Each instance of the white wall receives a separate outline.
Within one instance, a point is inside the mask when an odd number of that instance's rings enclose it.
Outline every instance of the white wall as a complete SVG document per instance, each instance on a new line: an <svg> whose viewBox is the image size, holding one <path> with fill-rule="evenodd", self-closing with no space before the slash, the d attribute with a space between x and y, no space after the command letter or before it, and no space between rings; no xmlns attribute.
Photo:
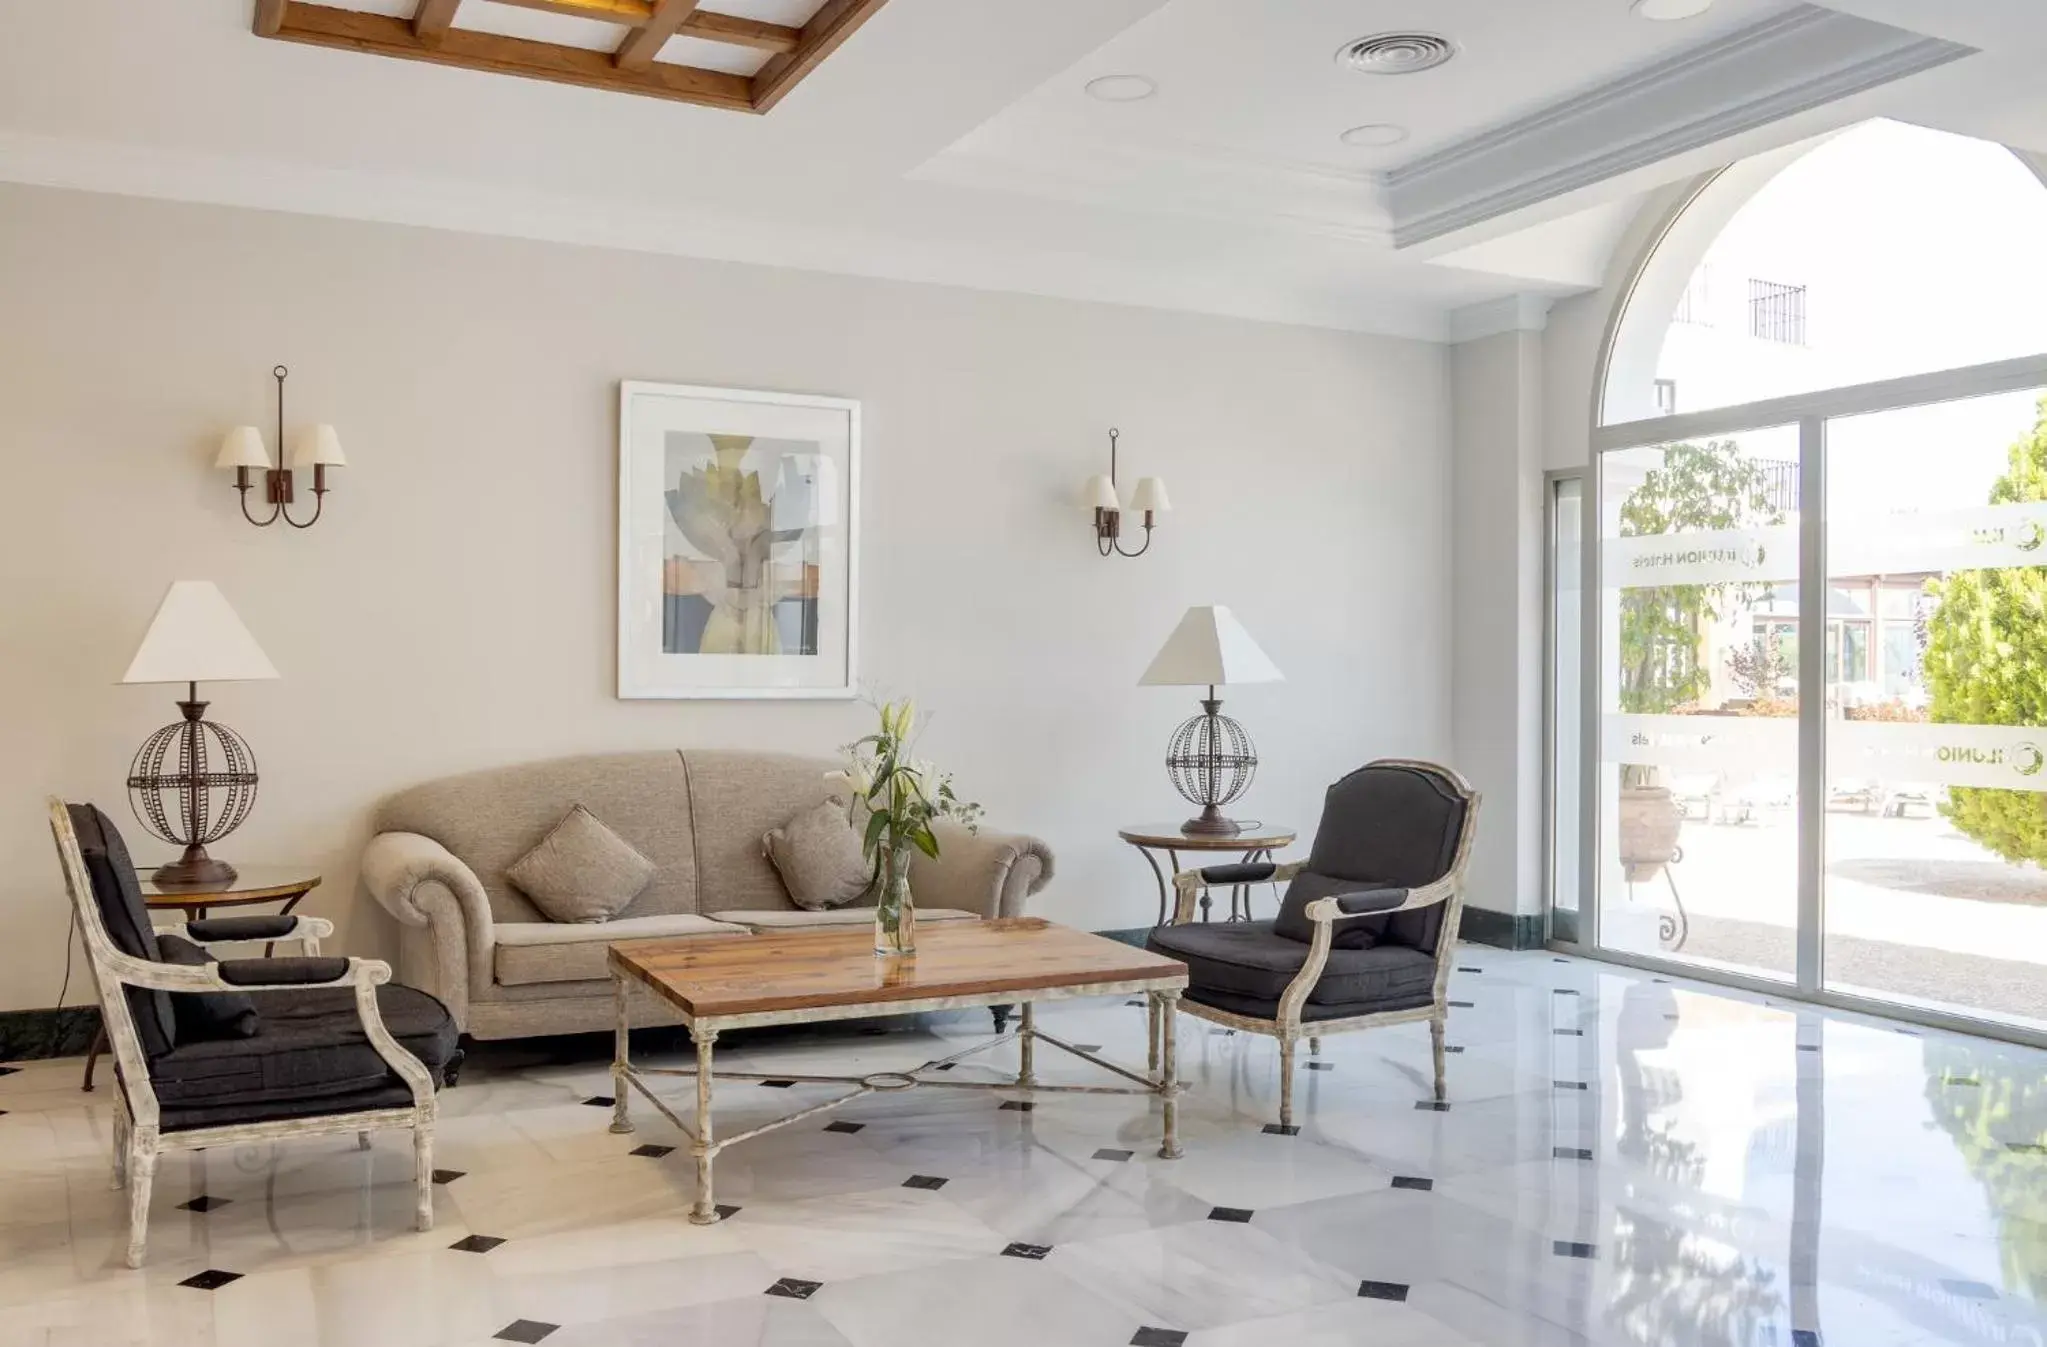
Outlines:
<svg viewBox="0 0 2047 1347"><path fill-rule="evenodd" d="M0 1009L55 1005L64 961L65 907L42 813L45 794L97 800L125 820L124 770L143 735L174 717L172 689L114 685L169 579L217 580L285 676L280 682L210 687L215 716L246 734L264 770L254 817L217 852L243 862L309 860L328 876L306 909L336 919L349 950L381 950L389 933L353 873L372 801L394 787L455 770L577 751L712 744L826 752L866 725L858 704L620 703L613 698L615 387L622 377L814 391L865 400L863 676L876 690L916 694L934 714L928 746L1000 825L1039 832L1058 853L1060 874L1040 910L1092 929L1148 924L1155 902L1143 863L1113 839L1118 823L1181 816L1159 762L1170 727L1195 710L1193 694L1133 684L1186 605L1229 603L1289 676L1228 697L1265 759L1242 813L1312 829L1325 783L1374 755L1449 752L1449 409L1444 349L1429 344L1166 313L250 212L0 187L0 707ZM269 423L270 366L292 365L290 420L335 422L351 455L323 522L306 534L247 527L210 455L225 426ZM1099 559L1074 494L1104 459L1108 425L1121 426L1127 471L1166 476L1177 507L1142 560Z"/></svg>
<svg viewBox="0 0 2047 1347"><path fill-rule="evenodd" d="M1456 763L1486 798L1468 881L1472 905L1510 914L1539 914L1542 905L1541 728L1543 678L1541 395L1543 333L1518 329L1461 343L1452 349L1454 501L1453 737Z"/></svg>

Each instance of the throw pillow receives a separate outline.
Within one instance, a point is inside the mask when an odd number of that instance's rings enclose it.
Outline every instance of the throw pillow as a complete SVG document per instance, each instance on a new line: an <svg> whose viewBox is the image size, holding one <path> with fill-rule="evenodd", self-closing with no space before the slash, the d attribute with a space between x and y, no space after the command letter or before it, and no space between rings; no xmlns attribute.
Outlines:
<svg viewBox="0 0 2047 1347"><path fill-rule="evenodd" d="M506 869L507 878L551 920L562 923L591 923L607 921L619 914L643 891L656 872L652 862L578 803L537 845Z"/></svg>
<svg viewBox="0 0 2047 1347"><path fill-rule="evenodd" d="M844 804L826 799L763 837L763 848L797 906L807 910L822 911L851 904L869 889L872 869L863 852L861 839L849 820Z"/></svg>
<svg viewBox="0 0 2047 1347"><path fill-rule="evenodd" d="M1312 942L1315 924L1306 916L1306 909L1313 901L1342 894L1386 887L1372 882L1347 881L1304 870L1290 882L1272 925L1273 934L1304 943ZM1389 915L1357 918L1338 923L1333 929L1332 949L1370 949L1381 941L1392 919Z"/></svg>
<svg viewBox="0 0 2047 1347"><path fill-rule="evenodd" d="M259 1027L257 1008L249 994L237 992L173 992L170 996L179 1042L253 1037ZM159 933L157 937L161 962L191 966L203 966L217 961L203 948L175 934Z"/></svg>

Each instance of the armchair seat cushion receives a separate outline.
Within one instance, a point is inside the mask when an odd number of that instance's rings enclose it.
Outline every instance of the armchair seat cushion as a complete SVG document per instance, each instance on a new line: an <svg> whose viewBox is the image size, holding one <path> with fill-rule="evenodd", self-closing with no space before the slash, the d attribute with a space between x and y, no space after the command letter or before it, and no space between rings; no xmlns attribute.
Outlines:
<svg viewBox="0 0 2047 1347"><path fill-rule="evenodd" d="M1154 929L1147 940L1147 948L1189 965L1189 997L1209 1003L1208 993L1271 1003L1273 1008L1307 960L1310 946L1274 933L1270 921L1169 925ZM1323 975L1308 997L1310 1005L1337 1006L1384 1003L1388 1009L1432 999L1437 963L1433 955L1408 946L1388 943L1362 949L1331 949Z"/></svg>
<svg viewBox="0 0 2047 1347"><path fill-rule="evenodd" d="M312 988L262 993L257 1001L258 1027L253 1037L184 1041L149 1064L165 1130L411 1105L411 1093L369 1042L358 1015L353 988ZM454 1020L437 999L413 988L389 984L376 989L379 1008L389 1032L443 1084L460 1057Z"/></svg>

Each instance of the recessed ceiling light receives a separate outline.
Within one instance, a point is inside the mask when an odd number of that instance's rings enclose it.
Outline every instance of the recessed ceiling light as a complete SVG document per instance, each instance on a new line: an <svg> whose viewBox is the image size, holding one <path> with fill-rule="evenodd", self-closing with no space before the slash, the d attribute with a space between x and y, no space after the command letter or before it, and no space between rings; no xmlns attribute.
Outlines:
<svg viewBox="0 0 2047 1347"><path fill-rule="evenodd" d="M1421 32L1389 32L1369 36L1345 45L1336 54L1337 63L1348 69L1368 74L1393 75L1416 73L1443 65L1454 57L1457 49L1449 39L1437 34Z"/></svg>
<svg viewBox="0 0 2047 1347"><path fill-rule="evenodd" d="M1157 84L1149 78L1139 75L1109 75L1090 80L1084 87L1084 92L1098 100L1118 103L1139 101L1153 96L1157 91Z"/></svg>
<svg viewBox="0 0 2047 1347"><path fill-rule="evenodd" d="M1367 124L1348 129L1340 134L1340 140L1346 145L1363 148L1384 147L1400 143L1408 139L1410 133L1406 128L1391 124Z"/></svg>
<svg viewBox="0 0 2047 1347"><path fill-rule="evenodd" d="M1701 15L1711 8L1713 0L1634 0L1632 12L1640 18L1657 21L1671 21L1687 19Z"/></svg>

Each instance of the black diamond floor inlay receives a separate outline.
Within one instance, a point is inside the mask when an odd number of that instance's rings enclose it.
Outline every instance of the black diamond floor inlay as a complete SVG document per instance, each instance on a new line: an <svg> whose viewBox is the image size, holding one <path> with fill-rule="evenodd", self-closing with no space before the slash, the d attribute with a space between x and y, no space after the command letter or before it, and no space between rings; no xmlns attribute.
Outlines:
<svg viewBox="0 0 2047 1347"><path fill-rule="evenodd" d="M942 1071L950 1071L956 1068L957 1063L948 1062L938 1065L936 1069Z"/></svg>
<svg viewBox="0 0 2047 1347"><path fill-rule="evenodd" d="M1821 1045L1815 1044L1799 1044L1795 1046L1799 1052L1809 1052L1816 1053L1822 1050Z"/></svg>
<svg viewBox="0 0 2047 1347"><path fill-rule="evenodd" d="M1994 1300L1999 1299L1999 1292L1993 1287L1981 1282L1959 1279L1942 1279L1940 1285L1951 1294L1969 1299Z"/></svg>
<svg viewBox="0 0 2047 1347"><path fill-rule="evenodd" d="M207 1195L202 1195L178 1205L178 1209L200 1213L205 1213L229 1205L230 1199L218 1198Z"/></svg>
<svg viewBox="0 0 2047 1347"><path fill-rule="evenodd" d="M1560 1090L1586 1091L1590 1088L1587 1081L1554 1080L1553 1087Z"/></svg>
<svg viewBox="0 0 2047 1347"><path fill-rule="evenodd" d="M766 1080L759 1082L762 1088L786 1089L794 1086L796 1082L792 1080Z"/></svg>
<svg viewBox="0 0 2047 1347"><path fill-rule="evenodd" d="M436 1184L445 1185L464 1177L466 1172L447 1169L434 1169L432 1173L432 1182Z"/></svg>
<svg viewBox="0 0 2047 1347"><path fill-rule="evenodd" d="M999 1105L1001 1110L1008 1111L1030 1112L1034 1110L1034 1102L1028 1101L1008 1100Z"/></svg>
<svg viewBox="0 0 2047 1347"><path fill-rule="evenodd" d="M1001 1251L1002 1256L1041 1261L1052 1251L1052 1246L1015 1242L1010 1244Z"/></svg>
<svg viewBox="0 0 2047 1347"><path fill-rule="evenodd" d="M1360 1283L1358 1293L1360 1297L1387 1301L1402 1302L1407 1299L1409 1288L1407 1284L1373 1281L1367 1280Z"/></svg>
<svg viewBox="0 0 2047 1347"><path fill-rule="evenodd" d="M1126 1001L1125 1005L1131 1007L1143 1007L1147 1005L1146 1000L1141 999L1131 999Z"/></svg>
<svg viewBox="0 0 2047 1347"><path fill-rule="evenodd" d="M1134 1156L1134 1151L1109 1148L1102 1148L1093 1153L1093 1159L1122 1163L1131 1160Z"/></svg>
<svg viewBox="0 0 2047 1347"><path fill-rule="evenodd" d="M1071 1046L1077 1051L1089 1053L1100 1053L1104 1045L1096 1044L1075 1044Z"/></svg>
<svg viewBox="0 0 2047 1347"><path fill-rule="evenodd" d="M1433 1190L1433 1180L1425 1177L1407 1176L1396 1176L1391 1183L1392 1188L1427 1192Z"/></svg>
<svg viewBox="0 0 2047 1347"><path fill-rule="evenodd" d="M1130 1347L1183 1347L1189 1334L1184 1331L1146 1326L1139 1329L1130 1341Z"/></svg>
<svg viewBox="0 0 2047 1347"><path fill-rule="evenodd" d="M1449 1008L1475 1008L1475 1003L1470 1001L1460 1000L1451 1000L1446 1003Z"/></svg>
<svg viewBox="0 0 2047 1347"><path fill-rule="evenodd" d="M1583 1030L1571 1028L1559 1028L1552 1031L1555 1036L1583 1037Z"/></svg>
<svg viewBox="0 0 2047 1347"><path fill-rule="evenodd" d="M1234 1223L1249 1223L1254 1215L1253 1210L1224 1207L1215 1207L1209 1212L1207 1220Z"/></svg>
<svg viewBox="0 0 2047 1347"><path fill-rule="evenodd" d="M1323 1061L1311 1061L1305 1064L1307 1069L1313 1071L1329 1071L1334 1070L1334 1064Z"/></svg>
<svg viewBox="0 0 2047 1347"><path fill-rule="evenodd" d="M1553 1241L1553 1252L1556 1256L1583 1259L1595 1258L1597 1253L1596 1244L1570 1241Z"/></svg>
<svg viewBox="0 0 2047 1347"><path fill-rule="evenodd" d="M1457 966L1456 971L1461 973L1482 974L1485 970L1481 968L1473 966Z"/></svg>
<svg viewBox="0 0 2047 1347"><path fill-rule="evenodd" d="M1415 1103L1415 1109L1419 1111L1448 1112L1451 1106L1448 1102L1426 1100Z"/></svg>
<svg viewBox="0 0 2047 1347"><path fill-rule="evenodd" d="M592 1096L581 1101L585 1106L611 1108L615 1105L615 1098L610 1096Z"/></svg>
<svg viewBox="0 0 2047 1347"><path fill-rule="evenodd" d="M472 1234L457 1241L449 1246L451 1250L483 1254L488 1252L505 1243L504 1238Z"/></svg>
<svg viewBox="0 0 2047 1347"><path fill-rule="evenodd" d="M822 1283L793 1278L780 1278L765 1291L766 1295L803 1300L806 1300L822 1287Z"/></svg>
<svg viewBox="0 0 2047 1347"><path fill-rule="evenodd" d="M649 1143L637 1147L628 1153L634 1156L660 1159L674 1152L674 1147Z"/></svg>
<svg viewBox="0 0 2047 1347"><path fill-rule="evenodd" d="M949 1179L941 1177L924 1175L913 1175L903 1183L903 1187L915 1189L935 1191L945 1186Z"/></svg>
<svg viewBox="0 0 2047 1347"><path fill-rule="evenodd" d="M209 1291L218 1289L240 1279L244 1274L215 1269L209 1269L178 1282L180 1286Z"/></svg>
<svg viewBox="0 0 2047 1347"><path fill-rule="evenodd" d="M729 1219L740 1212L741 1208L735 1205L715 1204L713 1213L721 1220Z"/></svg>
<svg viewBox="0 0 2047 1347"><path fill-rule="evenodd" d="M1459 1045L1446 1045L1444 1049L1446 1054L1462 1054L1465 1050L1463 1046Z"/></svg>
<svg viewBox="0 0 2047 1347"><path fill-rule="evenodd" d="M1577 996L1582 994L1578 989L1561 988L1552 989L1552 995L1565 996Z"/></svg>
<svg viewBox="0 0 2047 1347"><path fill-rule="evenodd" d="M518 1319L493 1335L495 1340L526 1344L537 1344L558 1330L559 1326L539 1321Z"/></svg>
<svg viewBox="0 0 2047 1347"><path fill-rule="evenodd" d="M1301 1130L1300 1125L1272 1123L1264 1125L1262 1130L1264 1134L1289 1137L1298 1136Z"/></svg>
<svg viewBox="0 0 2047 1347"><path fill-rule="evenodd" d="M865 1124L840 1120L836 1120L826 1125L825 1132L844 1134L852 1134L857 1133L864 1129Z"/></svg>
<svg viewBox="0 0 2047 1347"><path fill-rule="evenodd" d="M1822 1347L1822 1340L1820 1334L1812 1330L1796 1329L1791 1332L1791 1347Z"/></svg>
<svg viewBox="0 0 2047 1347"><path fill-rule="evenodd" d="M1589 1148L1555 1147L1553 1151L1553 1158L1584 1161L1589 1161L1593 1159L1593 1153Z"/></svg>

